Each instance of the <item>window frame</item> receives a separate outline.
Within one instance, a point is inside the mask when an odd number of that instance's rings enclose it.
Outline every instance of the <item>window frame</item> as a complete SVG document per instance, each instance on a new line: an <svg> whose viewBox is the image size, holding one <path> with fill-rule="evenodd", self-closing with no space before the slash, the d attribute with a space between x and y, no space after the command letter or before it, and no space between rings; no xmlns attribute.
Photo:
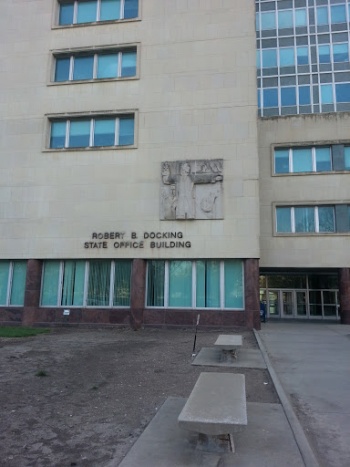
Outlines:
<svg viewBox="0 0 350 467"><path fill-rule="evenodd" d="M334 169L332 144L327 143L321 144L314 145L303 144L293 145L280 145L272 147L272 176L280 177L281 176L315 175L316 174L323 175L321 174L339 173L339 171ZM294 171L293 162L293 151L300 149L311 149L311 157L312 171ZM330 157L331 169L322 171L317 169L317 149L321 149L326 147L330 152ZM276 172L276 151L280 150L288 151L288 172ZM343 170L346 171L347 169Z"/></svg>
<svg viewBox="0 0 350 467"><path fill-rule="evenodd" d="M130 262L130 275L129 290L131 291L132 261L131 259L97 259L95 260L109 262L110 267L109 282L109 301L108 305L87 305L88 295L90 265L95 259L81 259L77 258L72 260L65 259L63 260L47 260L43 262L43 267L41 276L40 299L40 308L66 308L81 309L79 308L98 309L102 308L107 309L129 309L131 305L131 293L129 296L129 305L114 305L114 300L116 273L116 267L118 262ZM62 305L63 296L64 276L65 261L84 261L84 268L83 303L80 305ZM53 305L42 305L45 268L46 261L55 261L59 262L58 281L56 290L57 292L57 303Z"/></svg>
<svg viewBox="0 0 350 467"><path fill-rule="evenodd" d="M138 12L137 16L130 18L124 18L125 12L125 0L121 0L122 17L118 19L104 20L98 19L100 14L101 6L101 0L96 0L97 7L96 8L96 20L91 22L82 22L80 23L76 22L77 18L77 14L78 4L80 0L54 0L53 8L53 12L52 19L53 17L52 29L93 26L102 25L113 23L121 23L133 21L141 21L141 10L142 2L138 0ZM68 24L59 24L60 18L60 6L63 4L73 4L73 22Z"/></svg>
<svg viewBox="0 0 350 467"><path fill-rule="evenodd" d="M138 120L138 109L129 109L127 110L109 111L76 113L58 114L49 114L45 115L45 135L42 152L60 152L83 151L95 151L116 150L135 149L137 146ZM119 122L122 117L133 117L134 123L134 140L132 144L125 145L119 144L107 146L92 146L94 129L94 121L98 119L115 119L116 124L115 127L116 128L114 137L116 142L117 135L119 138ZM69 135L69 122L75 120L73 121L86 120L90 120L89 146L81 147L75 147L67 146ZM65 137L65 146L57 148L51 147L51 137L52 123L61 122L66 124Z"/></svg>
<svg viewBox="0 0 350 467"><path fill-rule="evenodd" d="M184 309L193 310L208 310L241 311L245 311L245 278L244 274L245 268L244 261L240 258L231 258L241 262L242 294L242 307L237 308L225 307L225 299L226 295L225 284L225 259L214 259L206 258L204 259L198 259L194 260L188 259L180 259L148 260L146 270L146 283L145 304L145 308L150 309L167 309L180 310ZM197 261L219 261L219 295L220 307L211 307L197 306ZM173 261L189 261L192 265L191 288L191 306L169 306L169 289L170 263ZM163 305L147 305L148 297L149 267L150 261L164 261L165 266L164 271L164 286L163 293L164 301Z"/></svg>
<svg viewBox="0 0 350 467"><path fill-rule="evenodd" d="M338 228L336 207L340 205L347 206L350 208L350 204L346 203L331 203L327 202L321 203L302 203L272 203L273 215L272 217L273 221L273 236L277 237L282 236L316 236L345 235L350 235L350 230L344 231L337 230L337 226ZM302 208L300 207L309 208L313 208L314 212L313 211L315 230L310 232L302 231L296 231L295 224L295 208ZM320 231L319 208L323 208L326 207L331 207L333 211L334 231ZM291 231L284 232L278 231L277 218L277 208L290 208L290 219Z"/></svg>
<svg viewBox="0 0 350 467"><path fill-rule="evenodd" d="M25 286L26 282L26 272L25 273L24 287L23 294L23 303L21 304L15 304L11 303L12 299L13 284L14 274L15 263L22 263L26 266L26 270L27 272L27 261L25 260L7 260L5 259L0 261L3 263L8 263L7 281L6 288L6 296L5 303L1 304L0 303L0 307L23 307L24 305Z"/></svg>
<svg viewBox="0 0 350 467"><path fill-rule="evenodd" d="M140 58L140 43L127 43L123 44L115 44L106 46L62 49L51 50L51 62L50 71L46 85L57 86L100 82L132 80L139 79ZM99 78L97 77L98 71L98 59L101 55L118 54L118 61L117 76L113 77ZM85 57L83 56L93 57L93 65L92 78L84 79L73 79L75 57L76 58ZM127 53L129 52L135 52L136 57L135 64L135 75L129 76L122 76L122 59L123 53ZM68 80L55 81L57 59L63 58L68 58L70 61L68 74L69 74Z"/></svg>

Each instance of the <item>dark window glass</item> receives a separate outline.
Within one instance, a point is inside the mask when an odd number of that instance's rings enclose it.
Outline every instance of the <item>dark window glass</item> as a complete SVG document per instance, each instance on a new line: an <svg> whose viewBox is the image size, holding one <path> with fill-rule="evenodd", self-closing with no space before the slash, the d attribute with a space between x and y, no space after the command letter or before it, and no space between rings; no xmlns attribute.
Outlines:
<svg viewBox="0 0 350 467"><path fill-rule="evenodd" d="M336 98L337 102L350 102L350 83L346 83L342 84L336 84L335 89L336 87Z"/></svg>
<svg viewBox="0 0 350 467"><path fill-rule="evenodd" d="M295 87L289 87L287 88L281 88L281 106L291 106L296 105L296 91Z"/></svg>
<svg viewBox="0 0 350 467"><path fill-rule="evenodd" d="M66 25L73 24L74 4L74 2L70 3L65 3L60 5L59 18L59 25Z"/></svg>
<svg viewBox="0 0 350 467"><path fill-rule="evenodd" d="M132 117L124 117L126 118L121 118L119 121L119 145L130 145L134 144L134 118Z"/></svg>
<svg viewBox="0 0 350 467"><path fill-rule="evenodd" d="M323 207L318 207L319 227L319 232L335 232L335 226L334 207L332 206L321 206Z"/></svg>
<svg viewBox="0 0 350 467"><path fill-rule="evenodd" d="M147 290L147 306L157 306L164 307L164 288L165 266L165 261L149 261L148 264Z"/></svg>
<svg viewBox="0 0 350 467"><path fill-rule="evenodd" d="M51 148L64 148L65 146L66 125L66 121L62 122L52 122L51 125L50 147Z"/></svg>
<svg viewBox="0 0 350 467"><path fill-rule="evenodd" d="M85 80L92 79L93 77L93 67L94 57L92 56L85 56L83 57L75 57L74 61L74 65L73 80Z"/></svg>
<svg viewBox="0 0 350 467"><path fill-rule="evenodd" d="M310 90L310 86L301 86L298 88L299 96L299 105L308 105L311 103Z"/></svg>
<svg viewBox="0 0 350 467"><path fill-rule="evenodd" d="M69 147L88 147L90 139L90 120L79 120L70 122L69 143Z"/></svg>
<svg viewBox="0 0 350 467"><path fill-rule="evenodd" d="M278 91L275 87L271 89L264 89L263 92L263 103L264 107L268 108L269 107L278 107Z"/></svg>
<svg viewBox="0 0 350 467"><path fill-rule="evenodd" d="M69 57L67 58L56 58L55 80L55 82L69 81L69 78L70 63L70 59Z"/></svg>
<svg viewBox="0 0 350 467"><path fill-rule="evenodd" d="M136 18L138 15L138 0L125 0L124 13L124 18L127 19L132 18Z"/></svg>
<svg viewBox="0 0 350 467"><path fill-rule="evenodd" d="M96 119L94 127L94 146L111 146L115 145L115 119Z"/></svg>
<svg viewBox="0 0 350 467"><path fill-rule="evenodd" d="M276 149L274 155L275 153L275 173L279 174L280 173L288 173L289 171L289 150L287 149Z"/></svg>

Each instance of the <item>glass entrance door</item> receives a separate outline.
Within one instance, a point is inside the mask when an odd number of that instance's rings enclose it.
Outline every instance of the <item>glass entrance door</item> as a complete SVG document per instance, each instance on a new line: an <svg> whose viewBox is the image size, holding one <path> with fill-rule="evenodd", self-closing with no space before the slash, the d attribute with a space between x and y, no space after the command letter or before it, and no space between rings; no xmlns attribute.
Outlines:
<svg viewBox="0 0 350 467"><path fill-rule="evenodd" d="M282 317L292 317L293 315L293 292L291 291L281 291L282 307Z"/></svg>

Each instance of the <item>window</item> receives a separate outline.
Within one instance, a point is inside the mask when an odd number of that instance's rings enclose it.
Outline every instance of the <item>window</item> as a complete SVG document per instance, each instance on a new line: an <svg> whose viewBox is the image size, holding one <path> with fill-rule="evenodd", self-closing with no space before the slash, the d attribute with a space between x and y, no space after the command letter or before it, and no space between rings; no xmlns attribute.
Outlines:
<svg viewBox="0 0 350 467"><path fill-rule="evenodd" d="M16 306L24 306L24 298L26 275L26 268L27 266L26 261L0 261L0 306L7 306L11 305Z"/></svg>
<svg viewBox="0 0 350 467"><path fill-rule="evenodd" d="M127 260L109 261L111 260L92 260L88 261L80 260L68 260L64 261L50 260L44 263L41 297L41 306L64 306L95 307L130 307L130 295L131 261Z"/></svg>
<svg viewBox="0 0 350 467"><path fill-rule="evenodd" d="M130 49L101 51L95 54L83 53L78 53L73 55L55 54L55 70L53 80L55 82L59 82L108 79L132 77L136 76L136 48Z"/></svg>
<svg viewBox="0 0 350 467"><path fill-rule="evenodd" d="M324 172L332 170L332 155L331 146L320 146L318 147L305 147L283 148L275 148L274 153L274 173L277 174L294 173L317 172Z"/></svg>
<svg viewBox="0 0 350 467"><path fill-rule="evenodd" d="M276 233L334 233L337 231L336 224L335 206L323 205L325 206L282 206L276 207Z"/></svg>
<svg viewBox="0 0 350 467"><path fill-rule="evenodd" d="M50 141L49 145L50 149L86 148L93 147L103 147L126 146L134 144L134 115L128 113L127 115L109 116L98 116L91 118L51 119L51 124Z"/></svg>
<svg viewBox="0 0 350 467"><path fill-rule="evenodd" d="M59 3L59 14L58 23L62 26L76 24L80 24L104 21L112 21L130 19L138 17L138 0L66 0L68 1L62 0Z"/></svg>
<svg viewBox="0 0 350 467"><path fill-rule="evenodd" d="M197 308L244 309L243 262L239 260L205 260L191 261L187 260L157 261L149 261L147 273L147 306L152 307Z"/></svg>

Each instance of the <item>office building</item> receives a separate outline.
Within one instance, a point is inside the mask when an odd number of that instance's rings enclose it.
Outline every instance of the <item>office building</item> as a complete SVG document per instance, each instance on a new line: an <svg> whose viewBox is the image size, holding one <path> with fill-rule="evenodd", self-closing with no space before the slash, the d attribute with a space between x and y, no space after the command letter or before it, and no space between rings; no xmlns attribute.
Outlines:
<svg viewBox="0 0 350 467"><path fill-rule="evenodd" d="M199 314L202 326L260 328L259 300L266 303L268 318L332 319L350 323L350 285L348 240L350 232L350 140L348 129L350 103L349 2L302 0L255 1L225 0L20 0L5 3L2 18L2 91L1 95L0 320L5 323L52 325L58 324L155 326L194 325Z"/></svg>

